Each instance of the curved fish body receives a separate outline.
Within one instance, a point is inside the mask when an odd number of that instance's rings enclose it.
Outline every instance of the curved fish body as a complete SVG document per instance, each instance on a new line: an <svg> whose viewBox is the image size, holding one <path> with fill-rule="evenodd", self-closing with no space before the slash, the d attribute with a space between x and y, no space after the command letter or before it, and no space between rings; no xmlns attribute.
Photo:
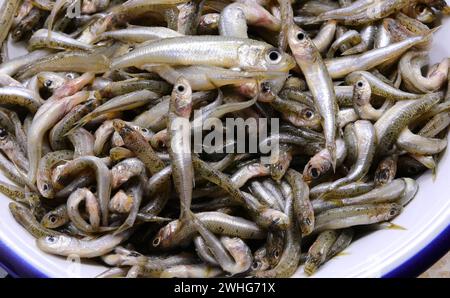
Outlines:
<svg viewBox="0 0 450 298"><path fill-rule="evenodd" d="M3 43L6 38L13 23L15 15L21 2L20 1L12 0L2 0L0 3L0 26L1 30L0 35L0 45Z"/></svg>
<svg viewBox="0 0 450 298"><path fill-rule="evenodd" d="M30 165L30 169L28 176L29 181L33 183L36 181L36 177L39 161L42 155L42 146L45 133L49 130L75 106L91 98L91 93L87 91L82 91L72 96L41 106L42 115L34 118L29 129L33 133L28 135L27 151Z"/></svg>
<svg viewBox="0 0 450 298"><path fill-rule="evenodd" d="M424 96L419 99L402 101L398 102L383 115L374 125L376 131L378 142L377 153L383 155L389 152L394 144L397 138L406 126L427 111L433 106L438 103L443 96L443 93L433 93Z"/></svg>
<svg viewBox="0 0 450 298"><path fill-rule="evenodd" d="M369 121L365 120L358 120L353 124L354 133L356 138L357 146L357 157L356 162L351 168L346 176L335 181L330 185L330 190L333 190L339 186L360 180L368 173L373 161L375 154L377 143L376 134L374 126Z"/></svg>
<svg viewBox="0 0 450 298"><path fill-rule="evenodd" d="M108 223L108 218L109 212L108 205L110 200L111 186L111 176L110 171L106 164L100 158L93 156L82 156L56 168L56 173L54 173L54 180L60 183L69 177L75 175L86 168L90 168L94 170L97 182L97 192L98 200L100 204L100 208L102 216L102 224L107 227Z"/></svg>

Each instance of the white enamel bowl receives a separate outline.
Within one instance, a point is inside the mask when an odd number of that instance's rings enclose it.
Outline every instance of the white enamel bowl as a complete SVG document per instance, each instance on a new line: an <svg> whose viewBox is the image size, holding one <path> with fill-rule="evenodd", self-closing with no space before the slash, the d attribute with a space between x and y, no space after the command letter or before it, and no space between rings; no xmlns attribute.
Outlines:
<svg viewBox="0 0 450 298"><path fill-rule="evenodd" d="M334 258L321 267L314 277L374 277L415 276L424 270L450 249L450 155L448 151L439 164L437 179L433 180L431 174L427 173L419 179L420 189L416 197L393 222L407 229L405 230L387 229L375 231L351 244L342 255ZM0 201L0 262L12 275L26 277L93 277L105 270L103 266L90 262L84 262L79 266L69 260L43 253L36 247L34 239L19 225L15 222L8 209L8 199L1 194ZM433 62L439 61L444 57L450 57L450 21L446 21L442 27L435 35L431 57ZM295 276L304 276L301 269ZM5 179L1 174L0 179ZM17 49L13 53L17 55Z"/></svg>

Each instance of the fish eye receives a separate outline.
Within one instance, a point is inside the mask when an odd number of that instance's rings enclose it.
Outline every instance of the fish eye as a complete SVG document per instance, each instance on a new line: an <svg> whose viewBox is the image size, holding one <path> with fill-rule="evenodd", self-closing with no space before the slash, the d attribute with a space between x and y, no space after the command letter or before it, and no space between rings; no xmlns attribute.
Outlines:
<svg viewBox="0 0 450 298"><path fill-rule="evenodd" d="M303 222L307 225L311 225L311 220L309 218L305 218Z"/></svg>
<svg viewBox="0 0 450 298"><path fill-rule="evenodd" d="M361 88L362 86L363 88L364 84L362 81L358 81L357 84L357 86Z"/></svg>
<svg viewBox="0 0 450 298"><path fill-rule="evenodd" d="M154 247L160 246L159 245L161 241L160 237L158 237L154 239L152 243Z"/></svg>
<svg viewBox="0 0 450 298"><path fill-rule="evenodd" d="M252 269L254 270L258 270L260 268L261 264L259 261L254 261L252 265Z"/></svg>
<svg viewBox="0 0 450 298"><path fill-rule="evenodd" d="M181 93L185 91L186 88L182 85L178 85L176 88L177 91Z"/></svg>
<svg viewBox="0 0 450 298"><path fill-rule="evenodd" d="M320 173L319 172L316 168L312 168L310 171L311 177L315 179L318 178Z"/></svg>
<svg viewBox="0 0 450 298"><path fill-rule="evenodd" d="M277 63L281 61L281 55L279 51L275 50L271 50L268 54L268 59L273 63Z"/></svg>
<svg viewBox="0 0 450 298"><path fill-rule="evenodd" d="M272 225L277 225L281 222L281 218L278 217L278 218L273 219L272 221Z"/></svg>
<svg viewBox="0 0 450 298"><path fill-rule="evenodd" d="M6 138L7 134L7 131L5 129L1 128L0 129L0 139L2 139Z"/></svg>
<svg viewBox="0 0 450 298"><path fill-rule="evenodd" d="M312 119L314 117L314 113L313 111L308 109L309 110L306 110L304 114L307 119Z"/></svg>
<svg viewBox="0 0 450 298"><path fill-rule="evenodd" d="M52 86L53 82L51 80L47 80L44 82L44 86L47 88L50 88Z"/></svg>
<svg viewBox="0 0 450 298"><path fill-rule="evenodd" d="M303 41L305 38L306 37L304 33L302 32L300 32L296 35L298 36L296 36L299 41Z"/></svg>
<svg viewBox="0 0 450 298"><path fill-rule="evenodd" d="M49 236L46 238L47 242L52 243L56 242L56 238L53 236Z"/></svg>
<svg viewBox="0 0 450 298"><path fill-rule="evenodd" d="M274 256L277 260L279 257L279 250L278 249L274 251Z"/></svg>

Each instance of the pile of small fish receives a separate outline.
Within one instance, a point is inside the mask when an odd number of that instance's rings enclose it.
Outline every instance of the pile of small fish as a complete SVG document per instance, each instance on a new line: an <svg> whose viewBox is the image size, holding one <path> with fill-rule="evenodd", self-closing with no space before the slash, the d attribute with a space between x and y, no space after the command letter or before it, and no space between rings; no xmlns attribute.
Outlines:
<svg viewBox="0 0 450 298"><path fill-rule="evenodd" d="M0 71L0 170L13 184L0 181L0 192L12 199L9 208L16 221L35 237L37 245L44 252L67 257L94 258L109 268L101 277L208 277L225 276L290 277L300 268L309 276L330 259L344 251L355 238L374 229L400 227L390 222L415 195L419 186L413 178L429 169L435 170L440 155L447 146L446 133L450 123L449 58L431 66L428 56L433 33L439 29L440 19L450 11L444 0L312 0L302 1L280 0L0 0L0 41L2 45ZM279 131L260 140L261 144L279 143L277 158L271 163L262 162L263 153L194 152L190 136L205 129L198 121L234 119L280 119ZM19 42L27 46L28 54L12 58L10 44ZM237 139L222 148L236 146ZM178 126L182 119L188 128Z"/></svg>

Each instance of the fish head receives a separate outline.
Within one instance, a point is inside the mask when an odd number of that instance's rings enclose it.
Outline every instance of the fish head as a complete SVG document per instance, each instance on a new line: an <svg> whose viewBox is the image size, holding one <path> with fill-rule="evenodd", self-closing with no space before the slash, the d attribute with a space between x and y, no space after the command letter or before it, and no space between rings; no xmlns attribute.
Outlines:
<svg viewBox="0 0 450 298"><path fill-rule="evenodd" d="M288 29L288 42L293 54L296 61L299 62L315 63L316 59L316 55L318 51L315 46L311 39L309 38L307 33L295 24L291 24Z"/></svg>
<svg viewBox="0 0 450 298"><path fill-rule="evenodd" d="M155 237L152 242L153 247L167 248L168 247L172 246L174 241L174 237L177 233L179 228L179 224L180 224L178 220L169 223L165 226L159 230L159 231Z"/></svg>
<svg viewBox="0 0 450 298"><path fill-rule="evenodd" d="M13 30L11 36L13 40L17 42L21 40L24 35L25 35L26 31L23 27L23 25L19 23Z"/></svg>
<svg viewBox="0 0 450 298"><path fill-rule="evenodd" d="M252 263L252 253L250 249L245 242L241 239L237 237L231 237L223 236L219 239L223 245L232 256L241 269L241 270L245 271L249 269Z"/></svg>
<svg viewBox="0 0 450 298"><path fill-rule="evenodd" d="M38 73L37 78L39 83L48 90L52 91L57 89L63 86L68 80L64 75L58 73L48 72L43 72L39 74Z"/></svg>
<svg viewBox="0 0 450 298"><path fill-rule="evenodd" d="M288 169L292 160L292 153L288 150L280 150L278 155L277 158L276 162L270 164L270 174L271 176L274 180L279 182L284 176L284 175Z"/></svg>
<svg viewBox="0 0 450 298"><path fill-rule="evenodd" d="M42 195L43 197L48 198L53 198L55 194L55 189L52 183L49 179L37 179L37 186L39 191Z"/></svg>
<svg viewBox="0 0 450 298"><path fill-rule="evenodd" d="M268 233L267 240L266 248L267 250L268 261L270 262L271 266L276 266L278 263L282 254L284 248L285 242L284 243L285 236L283 232L278 232L280 233Z"/></svg>
<svg viewBox="0 0 450 298"><path fill-rule="evenodd" d="M62 235L50 235L37 239L36 243L39 248L45 252L53 253L57 254L63 250L70 245L70 237Z"/></svg>
<svg viewBox="0 0 450 298"><path fill-rule="evenodd" d="M133 197L127 194L122 190L120 190L112 197L109 203L109 206L110 210L115 212L122 213L129 213L133 203ZM129 178L130 177L123 177L122 175L122 180L119 182L115 182L114 186L119 187L116 185L120 185L122 183L126 182Z"/></svg>
<svg viewBox="0 0 450 298"><path fill-rule="evenodd" d="M254 257L253 263L251 269L252 267L252 271L262 271L267 270L270 266L269 259L268 261L267 251L265 247L264 246L257 250L256 250L253 257Z"/></svg>
<svg viewBox="0 0 450 298"><path fill-rule="evenodd" d="M387 204L380 204L377 209L377 216L379 221L388 221L394 218L401 213L402 209L403 209L401 205L397 203L391 203Z"/></svg>
<svg viewBox="0 0 450 298"><path fill-rule="evenodd" d="M123 137L126 136L131 133L135 130L124 121L119 119L114 119L113 122L113 126L116 132L118 132L122 138Z"/></svg>
<svg viewBox="0 0 450 298"><path fill-rule="evenodd" d="M284 75L280 76L275 78L263 80L263 81L259 83L259 86L258 101L263 102L272 102L281 90L288 76Z"/></svg>
<svg viewBox="0 0 450 298"><path fill-rule="evenodd" d="M312 275L318 268L322 262L321 258L318 258L310 254L309 253L304 267L304 270L307 275Z"/></svg>
<svg viewBox="0 0 450 298"><path fill-rule="evenodd" d="M266 222L269 227L274 229L281 230L285 230L289 227L290 223L290 221L287 215L280 211L274 209L266 208L259 213L260 218L261 217L262 221Z"/></svg>
<svg viewBox="0 0 450 298"><path fill-rule="evenodd" d="M371 87L367 79L362 76L359 77L359 78L354 81L354 89L353 100L355 104L359 106L363 106L368 104L370 103L371 95Z"/></svg>
<svg viewBox="0 0 450 298"><path fill-rule="evenodd" d="M295 67L295 61L289 54L281 52L278 48L268 48L262 52L263 57L259 58L263 61L266 66L266 71L287 72Z"/></svg>
<svg viewBox="0 0 450 298"><path fill-rule="evenodd" d="M320 178L325 174L329 172L332 167L332 160L329 151L325 149L320 152L311 158L305 167L303 174L304 181L307 183L318 180Z"/></svg>
<svg viewBox="0 0 450 298"><path fill-rule="evenodd" d="M52 211L46 214L45 214L41 221L41 225L46 228L52 229L60 227L66 223L66 221L65 217L58 213L59 212Z"/></svg>
<svg viewBox="0 0 450 298"><path fill-rule="evenodd" d="M291 123L295 126L300 127L305 127L313 129L317 129L320 128L321 124L321 118L319 113L317 112L312 108L308 106L304 105L304 106L299 113L284 113L282 117Z"/></svg>
<svg viewBox="0 0 450 298"><path fill-rule="evenodd" d="M374 177L374 181L376 186L380 186L385 184L393 180L395 177L397 170L397 158L387 158L382 161L378 166L378 167L375 172Z"/></svg>
<svg viewBox="0 0 450 298"><path fill-rule="evenodd" d="M192 97L192 89L188 80L181 76L176 81L172 92L170 106L170 110L176 114L177 116L185 118L189 118L192 111L192 104L193 106Z"/></svg>

